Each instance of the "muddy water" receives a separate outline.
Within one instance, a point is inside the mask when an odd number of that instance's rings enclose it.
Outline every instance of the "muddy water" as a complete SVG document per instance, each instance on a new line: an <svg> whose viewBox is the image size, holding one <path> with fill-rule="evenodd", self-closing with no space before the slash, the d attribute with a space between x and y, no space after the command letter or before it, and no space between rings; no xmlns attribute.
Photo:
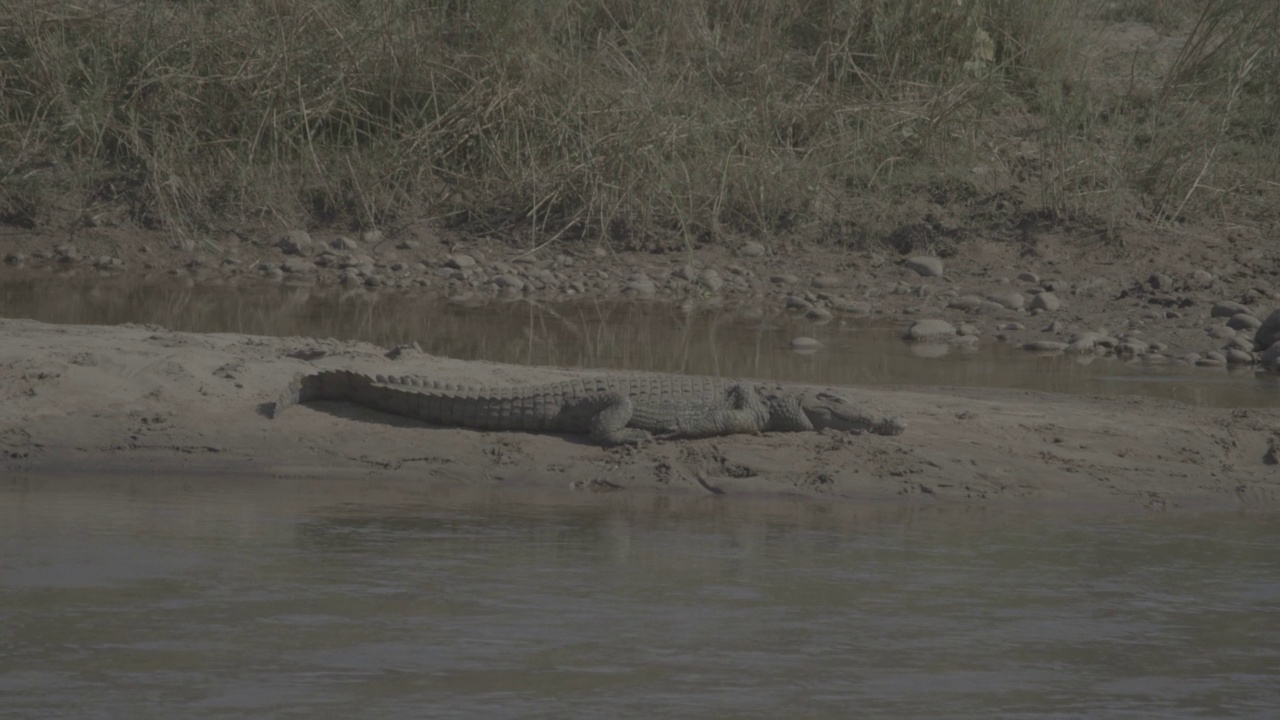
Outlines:
<svg viewBox="0 0 1280 720"><path fill-rule="evenodd" d="M477 308L456 307L397 293L344 292L311 287L255 286L251 289L210 286L95 284L25 280L0 283L0 316L31 318L49 322L94 324L151 323L181 331L310 336L363 340L386 346L416 342L429 354L515 363L659 371L764 378L832 384L909 384L1022 388L1074 393L1151 395L1206 406L1251 407L1280 405L1280 378L1271 375L1135 366L1107 358L1086 363L1067 356L1037 357L988 339L977 352L955 352L934 358L898 340L901 326L849 321L818 325L790 317L747 318L728 310L709 309L690 314L662 305L582 302L552 306L520 302ZM802 355L789 350L790 340L799 335L813 336L827 346L816 354Z"/></svg>
<svg viewBox="0 0 1280 720"><path fill-rule="evenodd" d="M0 716L17 718L394 717L1274 717L1280 695L1280 526L1269 516L1175 514L1057 515L880 508L623 495L543 498L333 482L212 482L202 478L82 479L0 479Z"/></svg>

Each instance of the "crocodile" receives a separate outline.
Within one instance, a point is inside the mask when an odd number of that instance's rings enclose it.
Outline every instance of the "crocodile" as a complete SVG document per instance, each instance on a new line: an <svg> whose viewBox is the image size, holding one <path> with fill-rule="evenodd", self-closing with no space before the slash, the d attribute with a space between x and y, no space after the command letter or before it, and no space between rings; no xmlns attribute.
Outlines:
<svg viewBox="0 0 1280 720"><path fill-rule="evenodd" d="M843 431L895 435L906 429L905 421L861 411L853 399L839 391L801 386L789 387L694 376L649 374L615 374L585 375L547 384L505 387L478 387L443 383L415 376L368 375L344 370L330 370L296 377L279 401L267 405L264 412L272 418L291 405L316 401L343 401L433 424L486 430L584 434L600 445L611 446L640 443L649 439L698 438L742 433L815 431L830 428Z"/></svg>

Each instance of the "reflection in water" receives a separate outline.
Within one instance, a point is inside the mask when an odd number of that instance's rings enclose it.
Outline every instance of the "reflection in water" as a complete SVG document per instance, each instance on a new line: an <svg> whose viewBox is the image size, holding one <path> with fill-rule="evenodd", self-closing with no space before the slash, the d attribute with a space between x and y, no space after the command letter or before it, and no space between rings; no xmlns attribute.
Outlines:
<svg viewBox="0 0 1280 720"><path fill-rule="evenodd" d="M944 358L929 357L899 341L896 328L852 322L817 326L787 316L746 320L730 311L710 309L689 315L667 305L582 302L552 306L522 302L468 310L409 294L335 290L331 288L255 285L251 288L107 283L71 285L25 280L0 284L0 315L63 323L105 324L152 323L180 331L323 337L367 341L386 346L417 342L429 353L465 359L558 366L627 369L763 378L829 384L900 384L1004 387L1091 394L1142 394L1202 405L1255 408L1280 404L1280 387L1277 376L1185 370L1186 375L1095 358L1089 365L1072 356L1038 357L990 340L977 352L952 352ZM803 356L787 349L796 335L811 335L827 345L821 352Z"/></svg>
<svg viewBox="0 0 1280 720"><path fill-rule="evenodd" d="M1280 703L1280 562L1275 517L1242 515L1053 516L789 503L754 503L638 495L525 497L333 482L190 482L169 479L73 481L46 478L0 484L0 709L17 717L261 716L404 717L821 717L864 716L1267 717Z"/></svg>

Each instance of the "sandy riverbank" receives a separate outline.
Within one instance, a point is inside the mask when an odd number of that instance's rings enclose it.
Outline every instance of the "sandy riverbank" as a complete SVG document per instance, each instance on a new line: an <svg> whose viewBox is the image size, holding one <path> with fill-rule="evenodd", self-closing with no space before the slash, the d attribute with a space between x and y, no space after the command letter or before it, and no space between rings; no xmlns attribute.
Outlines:
<svg viewBox="0 0 1280 720"><path fill-rule="evenodd" d="M1000 505L1104 504L1159 508L1280 505L1280 476L1269 453L1280 411L1203 410L1151 399L1082 397L1021 391L928 388L856 389L858 398L910 421L908 432L896 437L796 434L655 443L640 449L602 449L573 438L430 427L337 403L298 407L271 421L256 410L276 398L293 375L323 367L426 375L457 383L524 383L551 380L569 371L451 360L408 351L391 360L385 349L361 343L223 334L187 334L143 326L60 326L0 319L0 467L5 475L55 473L203 474L292 478L373 477L395 482L582 491L650 491L736 495L792 495L858 501Z"/></svg>

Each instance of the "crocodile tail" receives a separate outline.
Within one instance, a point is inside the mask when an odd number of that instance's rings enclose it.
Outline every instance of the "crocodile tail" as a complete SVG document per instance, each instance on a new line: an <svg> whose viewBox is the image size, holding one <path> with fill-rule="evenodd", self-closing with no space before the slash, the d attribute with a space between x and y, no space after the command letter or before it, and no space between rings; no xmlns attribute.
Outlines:
<svg viewBox="0 0 1280 720"><path fill-rule="evenodd" d="M267 417L273 419L277 417L286 409L301 402L302 394L302 388L307 376L299 374L292 379L283 393L276 401L265 403L261 409L263 414Z"/></svg>

